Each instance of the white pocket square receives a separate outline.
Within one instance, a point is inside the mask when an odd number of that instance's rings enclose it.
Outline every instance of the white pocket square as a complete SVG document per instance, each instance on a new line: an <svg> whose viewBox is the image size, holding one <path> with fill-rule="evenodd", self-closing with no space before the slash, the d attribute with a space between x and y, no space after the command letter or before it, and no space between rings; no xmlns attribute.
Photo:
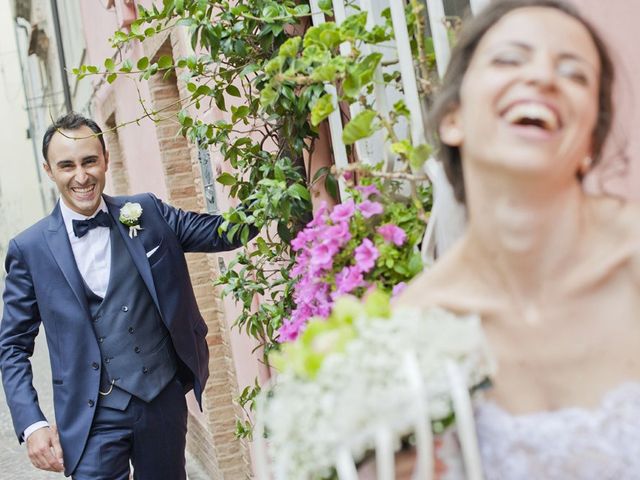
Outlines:
<svg viewBox="0 0 640 480"><path fill-rule="evenodd" d="M160 245L159 245L149 250L151 251L146 252L146 257L148 258L152 256L158 249Z"/></svg>

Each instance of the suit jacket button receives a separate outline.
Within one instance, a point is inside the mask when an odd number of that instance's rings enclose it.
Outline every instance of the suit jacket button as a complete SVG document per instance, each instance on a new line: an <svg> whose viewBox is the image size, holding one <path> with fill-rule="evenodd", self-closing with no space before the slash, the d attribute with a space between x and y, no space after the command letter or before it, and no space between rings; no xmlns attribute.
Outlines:
<svg viewBox="0 0 640 480"><path fill-rule="evenodd" d="M99 343L103 343L104 341L104 337L99 337L98 339Z"/></svg>
<svg viewBox="0 0 640 480"><path fill-rule="evenodd" d="M141 350L139 346L136 346L134 349L135 353L140 353Z"/></svg>
<svg viewBox="0 0 640 480"><path fill-rule="evenodd" d="M122 306L122 311L125 312L127 312L129 309L129 307L125 305Z"/></svg>
<svg viewBox="0 0 640 480"><path fill-rule="evenodd" d="M94 400L90 399L88 401L88 405L89 407L93 407L95 404Z"/></svg>
<svg viewBox="0 0 640 480"><path fill-rule="evenodd" d="M92 365L91 365L94 370L98 370L99 368L99 364L97 362L93 362Z"/></svg>
<svg viewBox="0 0 640 480"><path fill-rule="evenodd" d="M107 364L109 364L111 359L111 357L105 357L104 362Z"/></svg>
<svg viewBox="0 0 640 480"><path fill-rule="evenodd" d="M142 367L144 368L142 370L144 374L147 374L149 371L150 370L146 367Z"/></svg>

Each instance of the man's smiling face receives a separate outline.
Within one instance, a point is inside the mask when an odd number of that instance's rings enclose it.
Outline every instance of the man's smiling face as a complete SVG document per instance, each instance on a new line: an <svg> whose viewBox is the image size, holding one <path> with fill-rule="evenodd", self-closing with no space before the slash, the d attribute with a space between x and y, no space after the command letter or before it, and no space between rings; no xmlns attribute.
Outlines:
<svg viewBox="0 0 640 480"><path fill-rule="evenodd" d="M45 170L50 178L54 181L66 206L78 213L89 217L98 209L101 199L101 195L105 186L106 172L108 168L108 152L103 151L102 144L89 127L83 126L73 130L61 130L55 133L51 139L47 153L48 161L44 165Z"/></svg>

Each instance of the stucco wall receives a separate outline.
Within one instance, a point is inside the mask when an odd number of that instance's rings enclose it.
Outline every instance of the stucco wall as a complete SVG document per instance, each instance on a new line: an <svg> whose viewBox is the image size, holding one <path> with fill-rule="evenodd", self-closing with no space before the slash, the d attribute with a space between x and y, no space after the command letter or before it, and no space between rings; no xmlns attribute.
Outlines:
<svg viewBox="0 0 640 480"><path fill-rule="evenodd" d="M627 171L617 175L617 179L606 182L615 190L635 200L640 200L640 136L636 133L640 120L640 57L637 52L638 44L640 40L640 2L636 0L574 0L575 3L600 31L609 45L616 68L617 78L615 96L616 118L615 127L610 139L605 160L609 161L612 167L609 177L615 175L613 168L624 166L625 158L628 162Z"/></svg>
<svg viewBox="0 0 640 480"><path fill-rule="evenodd" d="M29 124L25 108L25 100L22 79L11 14L8 2L0 2L0 100L2 104L0 111L0 143L3 153L0 157L0 258L4 258L6 245L11 237L41 218L44 214L43 203L39 187L36 160L31 143L27 137ZM4 269L0 275L4 277Z"/></svg>

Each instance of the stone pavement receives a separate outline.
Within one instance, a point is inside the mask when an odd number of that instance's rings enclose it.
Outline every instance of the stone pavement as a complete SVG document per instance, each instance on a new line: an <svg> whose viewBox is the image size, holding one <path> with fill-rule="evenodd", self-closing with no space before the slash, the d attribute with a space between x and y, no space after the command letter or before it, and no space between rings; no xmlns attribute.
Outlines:
<svg viewBox="0 0 640 480"><path fill-rule="evenodd" d="M8 480L47 480L56 479L61 480L65 478L62 474L42 471L33 467L28 458L24 444L19 444L14 432L8 408L5 401L4 390L0 387L0 478ZM32 362L34 374L34 385L39 395L39 402L45 416L49 419L53 419L53 404L50 367L44 331L42 327L36 341L36 346ZM197 461L187 454L187 468L189 480L207 480L208 478ZM0 292L4 291L4 286L0 280ZM2 313L2 305L0 301L0 318Z"/></svg>

